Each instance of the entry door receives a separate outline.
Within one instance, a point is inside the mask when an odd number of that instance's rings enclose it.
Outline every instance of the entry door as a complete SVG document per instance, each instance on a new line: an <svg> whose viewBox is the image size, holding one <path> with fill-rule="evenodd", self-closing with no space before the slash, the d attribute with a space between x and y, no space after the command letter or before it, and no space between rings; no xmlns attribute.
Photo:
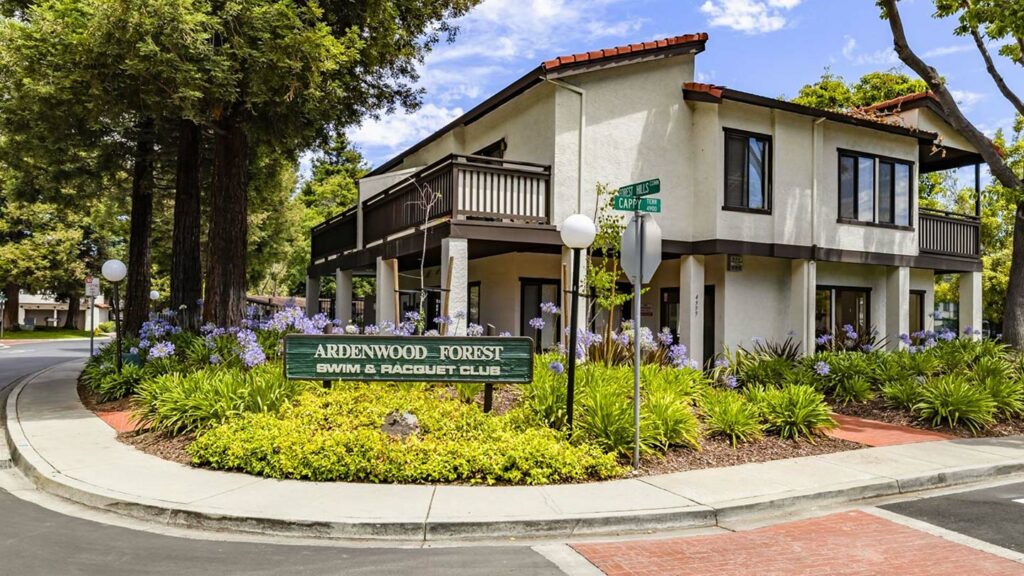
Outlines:
<svg viewBox="0 0 1024 576"><path fill-rule="evenodd" d="M704 289L703 324L703 359L705 366L715 354L715 336L716 330L715 322L716 314L715 293L716 295L715 285L705 285Z"/></svg>
<svg viewBox="0 0 1024 576"><path fill-rule="evenodd" d="M520 334L534 338L537 350L541 351L556 347L560 339L560 319L549 316L544 316L545 326L539 332L528 324L530 320L542 316L540 304L548 302L561 306L560 289L560 284L557 280L539 279L521 279L521 311Z"/></svg>

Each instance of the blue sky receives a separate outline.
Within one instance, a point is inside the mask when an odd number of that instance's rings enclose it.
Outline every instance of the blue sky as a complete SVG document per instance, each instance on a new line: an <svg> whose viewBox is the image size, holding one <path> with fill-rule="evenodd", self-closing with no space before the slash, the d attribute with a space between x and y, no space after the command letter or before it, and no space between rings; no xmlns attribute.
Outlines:
<svg viewBox="0 0 1024 576"><path fill-rule="evenodd" d="M850 81L869 71L896 68L906 71L893 52L888 24L879 19L874 0L486 0L458 22L460 30L455 43L438 45L421 67L421 85L426 91L422 108L412 114L396 113L351 129L349 134L370 163L376 166L439 128L542 62L555 56L705 30L710 36L705 52L697 56L697 79L767 96L793 96L802 85L818 78L826 67ZM1013 110L993 85L971 39L952 35L955 21L933 19L931 0L904 0L899 3L912 47L947 78L966 113L985 133L1012 126ZM1024 69L998 56L998 65L1011 86L1024 85Z"/></svg>

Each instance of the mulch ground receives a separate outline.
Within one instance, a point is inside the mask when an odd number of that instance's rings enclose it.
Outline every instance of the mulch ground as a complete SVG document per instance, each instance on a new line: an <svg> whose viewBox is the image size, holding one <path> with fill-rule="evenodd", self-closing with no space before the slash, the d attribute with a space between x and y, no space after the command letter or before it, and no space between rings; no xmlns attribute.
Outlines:
<svg viewBox="0 0 1024 576"><path fill-rule="evenodd" d="M650 456L642 458L638 475L653 475L708 468L712 468L839 452L863 448L862 445L831 437L818 437L813 444L806 440L795 441L782 439L775 436L765 436L761 441L739 444L734 448L725 438L713 437L703 439L701 451L683 448L671 449L664 457Z"/></svg>
<svg viewBox="0 0 1024 576"><path fill-rule="evenodd" d="M879 397L864 403L850 403L844 406L837 402L832 402L833 409L836 413L902 426L906 426L925 430L929 430L956 437L966 438L975 437L968 428L951 428L944 426L934 428L919 420L905 410L896 409L886 406L885 401ZM1013 421L1000 420L991 427L977 435L983 437L998 437L1016 435L1024 435L1024 419L1018 419Z"/></svg>

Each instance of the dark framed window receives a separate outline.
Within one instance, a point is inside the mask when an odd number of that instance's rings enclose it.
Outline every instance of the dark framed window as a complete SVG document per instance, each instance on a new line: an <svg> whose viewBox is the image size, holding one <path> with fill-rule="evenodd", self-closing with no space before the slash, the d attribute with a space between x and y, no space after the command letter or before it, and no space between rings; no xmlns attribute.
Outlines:
<svg viewBox="0 0 1024 576"><path fill-rule="evenodd" d="M912 162L850 151L839 150L839 222L875 224L905 228L911 228L912 194Z"/></svg>
<svg viewBox="0 0 1024 576"><path fill-rule="evenodd" d="M481 281L475 281L468 284L467 307L467 323L481 324L480 319L480 305Z"/></svg>
<svg viewBox="0 0 1024 576"><path fill-rule="evenodd" d="M725 129L725 200L723 208L770 213L771 205L771 136L731 129Z"/></svg>
<svg viewBox="0 0 1024 576"><path fill-rule="evenodd" d="M870 328L870 288L829 286L818 286L816 292L816 308L815 315L816 333L821 334L825 333L834 334L842 330L844 326L851 325L858 334L866 333Z"/></svg>
<svg viewBox="0 0 1024 576"><path fill-rule="evenodd" d="M472 156L481 156L499 159L503 159L507 146L505 139L503 138L473 153Z"/></svg>
<svg viewBox="0 0 1024 576"><path fill-rule="evenodd" d="M911 290L909 301L909 333L912 334L924 330L925 321L925 291Z"/></svg>
<svg viewBox="0 0 1024 576"><path fill-rule="evenodd" d="M661 288L660 313L660 327L670 329L674 339L678 340L678 329L680 309L680 292L679 288Z"/></svg>

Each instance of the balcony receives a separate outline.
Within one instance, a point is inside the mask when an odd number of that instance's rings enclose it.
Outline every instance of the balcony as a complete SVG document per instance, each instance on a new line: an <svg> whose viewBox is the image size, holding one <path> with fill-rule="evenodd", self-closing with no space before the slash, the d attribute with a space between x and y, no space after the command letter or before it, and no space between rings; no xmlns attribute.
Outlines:
<svg viewBox="0 0 1024 576"><path fill-rule="evenodd" d="M477 156L451 155L421 170L362 202L362 246L368 246L440 220L470 220L535 224L548 224L551 212L550 166ZM312 231L312 258L313 262L357 248L357 209L353 208L316 226Z"/></svg>
<svg viewBox="0 0 1024 576"><path fill-rule="evenodd" d="M935 210L919 208L919 227L918 231L920 252L924 253L948 256L974 258L980 258L980 221L979 217Z"/></svg>

